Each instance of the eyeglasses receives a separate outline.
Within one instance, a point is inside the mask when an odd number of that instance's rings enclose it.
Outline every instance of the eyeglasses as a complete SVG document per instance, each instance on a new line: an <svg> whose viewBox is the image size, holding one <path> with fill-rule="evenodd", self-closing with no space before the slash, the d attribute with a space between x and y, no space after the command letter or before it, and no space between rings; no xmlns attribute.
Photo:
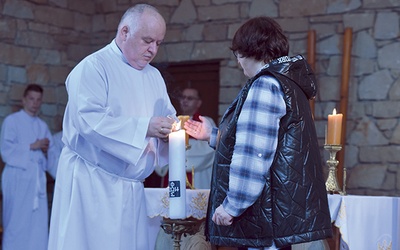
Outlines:
<svg viewBox="0 0 400 250"><path fill-rule="evenodd" d="M198 100L199 98L191 96L186 96L182 95L184 96L180 96L180 100L185 100L185 99L189 101Z"/></svg>
<svg viewBox="0 0 400 250"><path fill-rule="evenodd" d="M245 56L241 55L238 51L232 51L234 56L237 58L242 58Z"/></svg>

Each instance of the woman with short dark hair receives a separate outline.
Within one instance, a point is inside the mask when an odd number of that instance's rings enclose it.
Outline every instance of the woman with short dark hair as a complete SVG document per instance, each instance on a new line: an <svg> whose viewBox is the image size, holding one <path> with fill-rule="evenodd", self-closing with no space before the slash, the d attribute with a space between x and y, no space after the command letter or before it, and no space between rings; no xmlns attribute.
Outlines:
<svg viewBox="0 0 400 250"><path fill-rule="evenodd" d="M332 230L326 190L322 172L321 158L314 124L308 100L315 97L317 90L315 76L305 59L300 55L293 57L288 56L289 47L288 42L281 28L273 19L266 17L258 17L249 20L241 26L234 36L231 48L246 76L250 78L237 97L225 113L218 128L214 128L204 119L200 118L202 122L188 121L185 126L187 132L198 139L209 140L210 145L216 148L207 218L206 235L212 244L228 249L239 247L275 249L299 243L308 242L331 237Z"/></svg>

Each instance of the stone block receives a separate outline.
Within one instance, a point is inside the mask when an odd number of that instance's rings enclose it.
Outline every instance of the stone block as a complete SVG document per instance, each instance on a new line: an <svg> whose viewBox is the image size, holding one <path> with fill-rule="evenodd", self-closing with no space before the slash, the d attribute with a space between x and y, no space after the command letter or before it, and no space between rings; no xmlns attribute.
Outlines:
<svg viewBox="0 0 400 250"><path fill-rule="evenodd" d="M34 17L36 21L45 23L65 28L69 28L73 29L75 24L73 21L74 19L74 12L71 11L67 9L60 8L49 6L41 5L39 5L35 7L35 17Z"/></svg>
<svg viewBox="0 0 400 250"><path fill-rule="evenodd" d="M64 85L66 79L71 70L71 68L70 67L56 66L49 66L48 69L50 78L50 82Z"/></svg>
<svg viewBox="0 0 400 250"><path fill-rule="evenodd" d="M28 82L30 83L34 83L42 85L47 85L49 82L50 77L49 74L48 69L46 66L37 64L32 64L27 67L27 72Z"/></svg>
<svg viewBox="0 0 400 250"><path fill-rule="evenodd" d="M348 188L365 188L380 189L384 183L387 168L385 165L373 164L365 164L357 166L352 170L348 180Z"/></svg>
<svg viewBox="0 0 400 250"><path fill-rule="evenodd" d="M2 2L3 8L1 15L10 16L23 19L33 19L34 17L33 10L35 9L33 4L30 3L26 1L4 1Z"/></svg>
<svg viewBox="0 0 400 250"><path fill-rule="evenodd" d="M390 39L399 37L399 15L395 12L378 12L374 28L374 37L377 39Z"/></svg>
<svg viewBox="0 0 400 250"><path fill-rule="evenodd" d="M363 0L363 7L365 8L380 9L378 8L398 7L400 6L400 2L396 0Z"/></svg>
<svg viewBox="0 0 400 250"><path fill-rule="evenodd" d="M49 0L49 2L54 4L59 7L66 8L68 4L68 0Z"/></svg>
<svg viewBox="0 0 400 250"><path fill-rule="evenodd" d="M86 32L93 29L92 26L92 17L88 15L80 14L82 13L74 13L74 19L73 19L75 30L78 31Z"/></svg>
<svg viewBox="0 0 400 250"><path fill-rule="evenodd" d="M24 67L19 67L9 66L8 69L8 77L7 82L11 82L27 84L27 75L26 68Z"/></svg>
<svg viewBox="0 0 400 250"><path fill-rule="evenodd" d="M374 73L364 78L359 84L358 93L360 100L382 100L387 99L389 90L393 83L394 82L388 70L382 70Z"/></svg>
<svg viewBox="0 0 400 250"><path fill-rule="evenodd" d="M38 64L55 65L60 65L61 61L61 55L59 51L57 50L41 49L35 59L34 63Z"/></svg>
<svg viewBox="0 0 400 250"><path fill-rule="evenodd" d="M373 26L374 22L374 14L370 13L371 12L361 13L357 13L349 12L343 15L343 23L344 27L350 27L353 29L353 33L358 31L367 29Z"/></svg>
<svg viewBox="0 0 400 250"><path fill-rule="evenodd" d="M17 27L16 22L15 20L7 19L2 19L4 20L0 20L0 39L2 40L7 39L11 39L15 37L17 29L15 28Z"/></svg>
<svg viewBox="0 0 400 250"><path fill-rule="evenodd" d="M389 143L388 139L387 139L377 127L373 120L366 117L365 117L360 121L356 125L355 129L353 129L350 135L347 140L347 143L354 145L367 145L371 146L376 145L388 145Z"/></svg>
<svg viewBox="0 0 400 250"><path fill-rule="evenodd" d="M230 20L236 20L240 17L239 12L239 6L234 4L225 4L227 5L223 5L208 7L198 7L198 17L200 21L225 20L223 19Z"/></svg>
<svg viewBox="0 0 400 250"><path fill-rule="evenodd" d="M306 5L304 1L305 0L280 0L278 10L279 8L279 16L282 17L289 17L289 18L306 16L319 15L325 14L327 10L328 5L327 7L328 1L326 0L308 0ZM296 6L295 8L293 7Z"/></svg>
<svg viewBox="0 0 400 250"><path fill-rule="evenodd" d="M249 8L248 14L250 18L259 16L263 15L271 17L278 17L278 7L276 3L272 1L258 0L253 0L252 2L251 0L250 10Z"/></svg>
<svg viewBox="0 0 400 250"><path fill-rule="evenodd" d="M400 103L396 101L377 101L372 103L372 115L376 118L391 118L400 117Z"/></svg>
<svg viewBox="0 0 400 250"><path fill-rule="evenodd" d="M32 63L33 59L32 54L32 50L28 48L22 47L17 46L19 45L11 45L3 43L0 43L0 62L7 64L18 66L24 66L28 64Z"/></svg>
<svg viewBox="0 0 400 250"><path fill-rule="evenodd" d="M382 68L395 69L399 69L400 67L400 56L399 58L400 52L400 42L395 42L386 45L378 50L378 62L380 67Z"/></svg>
<svg viewBox="0 0 400 250"><path fill-rule="evenodd" d="M176 27L178 28L172 27L170 27L167 31L163 41L164 43L177 42L184 42L183 35L184 30L183 29L182 27Z"/></svg>
<svg viewBox="0 0 400 250"><path fill-rule="evenodd" d="M11 84L11 87L9 93L9 99L13 101L18 101L19 103L22 99L24 90L25 90L26 86L25 84Z"/></svg>
<svg viewBox="0 0 400 250"><path fill-rule="evenodd" d="M213 59L226 58L226 57L231 55L231 52L229 48L231 42L227 42L223 41L221 42L208 42L196 43L191 55L191 60L204 60Z"/></svg>
<svg viewBox="0 0 400 250"><path fill-rule="evenodd" d="M179 5L175 10L170 20L171 23L179 23L188 24L193 23L193 21L197 19L197 13L195 8L192 2L192 0L182 0Z"/></svg>
<svg viewBox="0 0 400 250"><path fill-rule="evenodd" d="M95 6L96 2L95 1L91 1L73 0L68 0L68 9L69 9L75 12L79 12L85 14L91 15L95 13Z"/></svg>
<svg viewBox="0 0 400 250"><path fill-rule="evenodd" d="M17 33L16 41L16 45L17 45L36 48L45 48L50 49L54 48L55 45L54 36L53 36L49 34L36 32L28 31L22 31Z"/></svg>
<svg viewBox="0 0 400 250"><path fill-rule="evenodd" d="M184 31L183 39L186 41L201 41L203 38L203 34L204 24L193 24L186 28Z"/></svg>
<svg viewBox="0 0 400 250"><path fill-rule="evenodd" d="M298 17L297 18L285 19L275 19L281 26L284 31L287 32L305 32L309 30L309 24L307 19L306 18L302 18Z"/></svg>
<svg viewBox="0 0 400 250"><path fill-rule="evenodd" d="M219 102L221 103L225 103L230 104L234 99L240 91L241 87L225 87L221 86L219 96Z"/></svg>
<svg viewBox="0 0 400 250"><path fill-rule="evenodd" d="M171 62L188 61L192 59L190 57L191 55L194 47L193 43L177 43L173 44L168 44L164 46L166 50L167 60Z"/></svg>
<svg viewBox="0 0 400 250"><path fill-rule="evenodd" d="M241 83L246 81L246 79L241 69L237 68L225 67L220 69L220 86L222 87L226 86L227 87L241 87Z"/></svg>
<svg viewBox="0 0 400 250"><path fill-rule="evenodd" d="M337 77L319 77L318 82L319 88L323 90L324 91L319 91L319 100L324 101L339 101L340 99L340 84L338 81Z"/></svg>
<svg viewBox="0 0 400 250"><path fill-rule="evenodd" d="M362 32L357 33L354 40L353 45L352 54L357 56L361 58L376 58L377 56L377 49L375 41L369 33L365 31L360 31Z"/></svg>
<svg viewBox="0 0 400 250"><path fill-rule="evenodd" d="M359 0L338 0L334 1L329 1L329 3L327 9L327 13L331 14L332 13L343 13L350 12L350 11L358 9L361 5L361 1Z"/></svg>
<svg viewBox="0 0 400 250"><path fill-rule="evenodd" d="M399 77L396 81L391 87L389 91L389 100L397 101L400 100L400 79Z"/></svg>
<svg viewBox="0 0 400 250"><path fill-rule="evenodd" d="M218 41L225 40L227 39L228 27L226 24L206 24L204 27L203 33L204 41Z"/></svg>

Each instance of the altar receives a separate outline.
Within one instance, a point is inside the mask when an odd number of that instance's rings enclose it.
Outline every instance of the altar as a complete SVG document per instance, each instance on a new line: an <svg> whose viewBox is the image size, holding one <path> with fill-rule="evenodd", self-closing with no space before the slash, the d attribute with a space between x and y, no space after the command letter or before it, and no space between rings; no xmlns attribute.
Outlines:
<svg viewBox="0 0 400 250"><path fill-rule="evenodd" d="M360 249L389 250L400 249L400 233L399 229L400 225L400 216L399 197L373 196L368 196L348 195L344 196L338 195L328 195L329 204L332 221L335 227L339 228L341 239L340 248L335 249L345 249L356 250Z"/></svg>
<svg viewBox="0 0 400 250"><path fill-rule="evenodd" d="M157 235L161 228L161 224L163 217L168 217L169 205L169 193L168 188L145 188L145 192L147 209L149 234L149 249L153 249L156 243ZM209 194L209 190L203 189L186 189L186 217L192 217L200 220L205 219L207 211L207 207Z"/></svg>
<svg viewBox="0 0 400 250"><path fill-rule="evenodd" d="M331 218L334 226L339 228L341 239L340 247L336 247L336 249L346 250L373 249L385 250L400 249L400 212L400 197L368 196L348 195L344 196L335 194L333 195L328 195L328 199ZM153 250L163 217L168 217L169 203L168 188L145 188L146 201L149 226L149 248ZM186 192L186 216L201 219L206 217L209 190L202 189L198 190L192 190L188 189Z"/></svg>

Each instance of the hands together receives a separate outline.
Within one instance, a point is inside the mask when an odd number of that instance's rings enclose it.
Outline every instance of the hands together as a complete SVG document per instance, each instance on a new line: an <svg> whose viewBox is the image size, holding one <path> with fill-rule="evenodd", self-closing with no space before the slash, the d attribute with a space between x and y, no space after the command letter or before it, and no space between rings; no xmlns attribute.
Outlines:
<svg viewBox="0 0 400 250"><path fill-rule="evenodd" d="M44 138L42 139L38 139L33 143L30 146L31 149L34 150L38 150L40 149L43 153L47 153L49 146L49 140L48 138Z"/></svg>

